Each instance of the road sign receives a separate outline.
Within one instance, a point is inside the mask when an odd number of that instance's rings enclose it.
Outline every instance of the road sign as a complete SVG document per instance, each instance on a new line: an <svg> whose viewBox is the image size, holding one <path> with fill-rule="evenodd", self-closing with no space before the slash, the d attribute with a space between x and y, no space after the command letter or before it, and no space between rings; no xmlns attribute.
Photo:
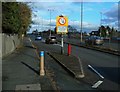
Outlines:
<svg viewBox="0 0 120 92"><path fill-rule="evenodd" d="M58 16L56 19L57 23L56 21L56 29L58 34L64 34L68 32L68 18L65 16Z"/></svg>
<svg viewBox="0 0 120 92"><path fill-rule="evenodd" d="M58 22L59 22L60 25L64 25L66 23L66 19L63 17L64 18L59 18Z"/></svg>

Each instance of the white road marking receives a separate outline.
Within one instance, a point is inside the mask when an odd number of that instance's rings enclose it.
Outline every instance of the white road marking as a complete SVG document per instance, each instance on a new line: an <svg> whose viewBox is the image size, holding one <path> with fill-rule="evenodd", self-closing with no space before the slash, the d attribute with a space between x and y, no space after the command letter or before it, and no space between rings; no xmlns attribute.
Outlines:
<svg viewBox="0 0 120 92"><path fill-rule="evenodd" d="M85 77L84 71L83 68L82 62L78 56L79 64L80 62L81 74L80 78L81 76L81 78Z"/></svg>
<svg viewBox="0 0 120 92"><path fill-rule="evenodd" d="M52 45L56 45L61 47L61 44L54 44Z"/></svg>
<svg viewBox="0 0 120 92"><path fill-rule="evenodd" d="M99 81L95 83L92 87L92 88L96 88L103 83L103 81Z"/></svg>
<svg viewBox="0 0 120 92"><path fill-rule="evenodd" d="M45 40L43 39L40 41L45 42Z"/></svg>
<svg viewBox="0 0 120 92"><path fill-rule="evenodd" d="M105 78L96 70L90 65L87 66L90 68L98 75L103 79Z"/></svg>
<svg viewBox="0 0 120 92"><path fill-rule="evenodd" d="M31 43L31 39L29 37L29 39Z"/></svg>

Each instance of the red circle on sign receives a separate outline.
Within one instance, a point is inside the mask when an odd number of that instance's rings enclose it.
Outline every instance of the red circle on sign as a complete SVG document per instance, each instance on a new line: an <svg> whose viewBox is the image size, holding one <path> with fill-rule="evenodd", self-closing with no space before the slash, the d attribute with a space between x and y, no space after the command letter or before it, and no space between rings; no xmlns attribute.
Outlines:
<svg viewBox="0 0 120 92"><path fill-rule="evenodd" d="M66 19L64 17L60 17L58 20L58 21L60 25L64 25L66 23ZM63 20L64 18L64 23L62 23L60 22L62 18Z"/></svg>

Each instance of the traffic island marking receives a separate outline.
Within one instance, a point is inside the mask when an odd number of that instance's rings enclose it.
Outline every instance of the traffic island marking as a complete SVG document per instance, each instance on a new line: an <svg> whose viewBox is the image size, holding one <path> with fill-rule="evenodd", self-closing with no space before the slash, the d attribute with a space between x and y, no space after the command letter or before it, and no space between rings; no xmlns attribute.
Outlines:
<svg viewBox="0 0 120 92"><path fill-rule="evenodd" d="M84 73L83 72L82 74L83 70L81 70L81 68L82 64L81 66L79 62L82 62L80 61L79 60L77 57L70 55L72 56L64 55L66 54L60 55L62 54L51 52L53 53L48 52L49 55L54 59L61 65L66 69L68 70L66 71L69 71L73 76L74 74L75 78L83 78L84 77Z"/></svg>

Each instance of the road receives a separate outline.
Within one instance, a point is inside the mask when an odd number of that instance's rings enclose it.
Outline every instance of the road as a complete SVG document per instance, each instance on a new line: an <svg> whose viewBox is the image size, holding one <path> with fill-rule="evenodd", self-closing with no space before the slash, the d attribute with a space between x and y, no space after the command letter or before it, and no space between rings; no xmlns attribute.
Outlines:
<svg viewBox="0 0 120 92"><path fill-rule="evenodd" d="M119 78L119 73L118 69L120 69L120 67L118 65L118 61L119 57L117 56L105 53L96 51L83 48L74 46L72 46L72 54L77 56L80 57L81 60L83 64L84 70L86 74L86 77L82 80L78 80L81 81L82 81L87 84L88 83L89 85L93 85L96 81L101 80L98 75L97 75L91 71L92 70L88 68L88 65L90 65L94 67L99 73L103 75L105 79L103 81L102 85L100 85L99 89L104 90L118 90L118 88L119 82L118 84ZM59 45L57 44L45 44L45 42L43 41L34 41L34 37L31 37L31 38L33 42L39 49L40 52L40 50L49 51L60 52L61 49ZM61 75L61 78L56 79L58 82L58 84L62 84L60 85L59 85L62 89L66 89L65 88L61 86L63 83L63 85L65 84L60 81L59 81L62 77L70 79L71 77L66 76L66 73L65 76L63 76ZM64 79L61 80L63 80L67 81L69 85L71 83L73 83L74 85L74 82L77 85L74 87L78 87L78 86L77 82L73 81L75 79L73 78L72 78L73 80L71 81L70 82ZM67 44L64 44L64 48L66 54L67 52ZM68 86L68 90L70 88L72 89L77 89L75 88L71 88L72 87L72 84L71 85L71 86ZM58 76L60 76L59 74L58 74L57 72ZM57 68L58 64L56 67Z"/></svg>

